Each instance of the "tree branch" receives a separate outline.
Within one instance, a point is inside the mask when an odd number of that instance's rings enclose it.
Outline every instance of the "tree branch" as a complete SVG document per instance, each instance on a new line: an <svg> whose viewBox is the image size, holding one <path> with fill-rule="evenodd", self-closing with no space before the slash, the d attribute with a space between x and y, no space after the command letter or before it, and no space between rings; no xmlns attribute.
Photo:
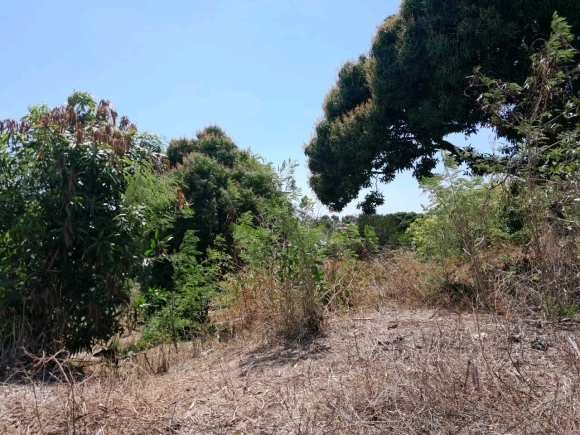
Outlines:
<svg viewBox="0 0 580 435"><path fill-rule="evenodd" d="M461 160L465 160L466 158L465 153L458 147L447 141L443 139L441 139L434 142L439 146L439 149L446 151L448 151L453 156Z"/></svg>

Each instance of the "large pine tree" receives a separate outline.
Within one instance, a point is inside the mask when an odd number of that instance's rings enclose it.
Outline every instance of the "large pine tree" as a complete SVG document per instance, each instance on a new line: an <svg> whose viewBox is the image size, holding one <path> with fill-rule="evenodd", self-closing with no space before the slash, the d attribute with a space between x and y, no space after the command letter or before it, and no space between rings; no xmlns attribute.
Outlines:
<svg viewBox="0 0 580 435"><path fill-rule="evenodd" d="M310 183L321 202L339 211L359 195L361 188L371 187L376 179L385 182L392 181L397 172L411 169L416 178L430 175L437 162L440 149L448 151L458 160L474 164L480 157L470 149L463 149L445 140L450 133L472 134L489 121L489 115L479 110L477 99L480 90L469 85L474 68L480 66L482 73L506 81L522 81L529 71L531 55L539 50L550 33L550 25L554 11L567 18L575 34L580 34L580 2L565 0L403 0L398 13L386 19L378 28L368 55L361 55L357 61L346 63L339 72L336 85L331 88L323 104L324 116L316 125L313 137L305 149L312 175ZM371 210L384 201L380 193L372 191L362 205L363 211ZM517 135L511 130L499 130L499 135L515 140Z"/></svg>

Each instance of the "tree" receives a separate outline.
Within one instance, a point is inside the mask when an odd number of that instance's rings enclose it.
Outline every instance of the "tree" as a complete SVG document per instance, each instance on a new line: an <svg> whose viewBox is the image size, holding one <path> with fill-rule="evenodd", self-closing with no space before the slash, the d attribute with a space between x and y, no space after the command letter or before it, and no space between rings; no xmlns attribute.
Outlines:
<svg viewBox="0 0 580 435"><path fill-rule="evenodd" d="M181 242L182 236L188 230L195 230L199 241L198 249L203 252L212 245L217 235L223 235L229 245L233 243L230 227L243 213L250 212L257 216L261 202L266 198L280 197L284 194L278 189L276 173L270 166L261 162L247 150L240 150L231 138L218 126L210 126L197 133L197 138L188 140L194 150L182 158L182 164L177 166L175 176L189 207L193 212L193 217L178 221L174 230L177 247ZM171 143L167 153L174 147Z"/></svg>
<svg viewBox="0 0 580 435"><path fill-rule="evenodd" d="M414 212L396 212L398 213L384 215L372 214L361 215L358 219L358 223L360 235L364 237L364 230L366 226L372 227L374 230L378 239L378 245L392 249L399 248L402 243L401 238L409 226L421 215Z"/></svg>
<svg viewBox="0 0 580 435"><path fill-rule="evenodd" d="M578 170L577 146L580 140L580 97L577 86L580 81L580 71L578 67L580 52L572 46L576 39L571 32L571 26L555 12L552 22L552 33L539 52L531 57L532 64L529 69L529 76L521 82L508 82L482 74L480 68L476 68L475 73L471 78L474 89L483 90L478 99L483 111L490 115L490 124L502 129L516 131L520 139L510 147L510 158L504 158L499 164L510 173L537 184L555 179L570 180Z"/></svg>
<svg viewBox="0 0 580 435"><path fill-rule="evenodd" d="M323 104L324 115L315 128L315 134L305 149L312 175L310 184L321 202L339 211L359 195L361 188L370 188L378 181L391 182L399 171L411 170L417 179L431 175L441 150L447 151L458 161L474 166L489 156L479 154L469 147L461 148L444 139L451 133L474 134L481 125L490 124L491 114L479 110L478 91L470 87L468 78L478 66L482 72L504 81L522 81L531 63L530 56L541 48L541 39L549 35L552 13L556 10L568 19L577 34L580 29L580 3L564 0L527 0L475 2L471 0L403 0L399 12L389 17L378 28L369 53L345 64L339 72L336 85L331 88ZM359 206L364 212L369 212L385 201L379 191L373 190ZM498 134L512 141L519 139L518 132L495 124ZM518 151L513 147L505 147L508 153Z"/></svg>
<svg viewBox="0 0 580 435"><path fill-rule="evenodd" d="M182 137L177 139L172 139L169 144L167 150L167 156L171 166L175 167L177 165L183 163L183 158L192 152L196 150L197 143L197 139L190 139L186 137Z"/></svg>
<svg viewBox="0 0 580 435"><path fill-rule="evenodd" d="M514 155L499 162L500 166L490 168L496 172L502 171L501 176L490 177L486 183L479 177L461 178L455 162L446 156L444 173L422 181L422 185L429 194L431 202L424 215L412 224L408 232L419 254L440 260L447 269L462 257L471 263L470 276L478 297L483 301L490 290L497 289L497 277L506 275L494 273L489 250L514 243L523 247L522 252L510 272L525 289L525 300L536 305L541 300L548 314L569 312L570 307L576 308L579 299L578 234L580 210L578 203L579 191L580 97L577 86L580 81L580 52L572 46L576 40L565 20L554 13L551 26L552 32L539 51L532 56L528 76L518 82L508 82L483 75L478 69L471 79L475 88L482 92L477 100L494 125L517 132L521 139L516 142ZM499 287L513 292L515 281L505 280Z"/></svg>
<svg viewBox="0 0 580 435"><path fill-rule="evenodd" d="M149 248L143 248L148 257L138 277L141 291L135 302L136 309L145 321L144 342L154 344L170 337L174 340L191 337L200 333L208 317L208 311L212 298L219 290L219 279L231 265L231 256L237 261L239 250L234 241L232 225L244 215L252 217L256 226L272 204L291 204L282 191L279 177L271 166L263 163L248 151L239 149L219 126L209 126L198 132L195 138L181 138L170 142L167 153L172 169L160 179L140 180L139 185L130 191L133 203L141 202L154 212L145 231ZM174 185L175 199L169 193ZM154 189L159 193L154 196L150 194ZM171 205L177 201L178 209Z"/></svg>
<svg viewBox="0 0 580 435"><path fill-rule="evenodd" d="M119 312L128 301L127 282L135 257L131 249L134 227L127 219L130 212L123 204L124 193L134 174L145 168L152 170L156 162L155 151L160 151L159 142L155 136L139 133L126 116L120 118L111 104L104 99L98 104L90 94L75 91L69 98L67 104L51 109L45 105L33 106L21 121L7 120L0 122L0 342L15 346L26 346L30 352L54 352L65 348L72 352L90 349L95 342L107 340L120 330Z"/></svg>
<svg viewBox="0 0 580 435"><path fill-rule="evenodd" d="M534 286L544 301L544 306L548 314L569 312L570 308L577 309L580 298L580 269L578 265L578 234L580 211L578 200L580 196L578 171L580 164L578 150L580 143L580 93L577 88L580 81L580 52L573 44L579 40L571 32L571 26L555 12L552 21L552 33L541 49L531 57L532 64L529 70L529 76L519 82L507 82L486 76L477 71L472 79L483 92L479 99L482 109L491 115L492 122L502 127L516 130L521 138L515 145L517 152L512 159L503 162L513 176L503 178L504 184L510 187L509 206L519 202L518 213L522 218L522 230L529 236L530 263L537 273Z"/></svg>

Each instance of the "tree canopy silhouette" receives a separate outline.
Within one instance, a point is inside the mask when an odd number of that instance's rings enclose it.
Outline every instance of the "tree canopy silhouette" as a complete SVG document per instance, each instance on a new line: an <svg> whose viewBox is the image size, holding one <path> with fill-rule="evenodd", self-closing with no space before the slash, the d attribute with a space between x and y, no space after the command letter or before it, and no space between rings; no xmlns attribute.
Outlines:
<svg viewBox="0 0 580 435"><path fill-rule="evenodd" d="M491 125L490 115L480 110L477 100L480 90L470 85L470 78L478 66L481 73L505 81L523 81L531 65L530 56L541 48L543 40L547 39L554 11L568 20L575 34L580 33L580 2L561 0L485 0L403 0L398 13L387 18L377 29L369 53L343 65L323 104L324 115L315 127L314 135L305 148L311 174L310 185L320 200L338 212L358 196L362 188L371 188L376 181L391 182L399 171L411 170L417 179L431 175L441 150L449 151L457 160L472 166L485 157L469 147L462 148L447 141L446 136L453 133L473 134L483 125ZM385 201L382 194L374 189L359 206L365 212L371 212ZM510 140L517 140L517 132L496 126L497 134ZM514 153L514 146L505 150Z"/></svg>

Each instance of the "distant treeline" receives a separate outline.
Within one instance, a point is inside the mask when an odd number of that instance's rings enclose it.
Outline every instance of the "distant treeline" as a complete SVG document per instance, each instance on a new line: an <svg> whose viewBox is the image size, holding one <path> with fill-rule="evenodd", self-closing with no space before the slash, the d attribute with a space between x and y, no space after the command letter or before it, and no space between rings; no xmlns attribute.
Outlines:
<svg viewBox="0 0 580 435"><path fill-rule="evenodd" d="M330 216L325 215L320 218L320 223L330 228L335 226L339 221L345 225L356 224L359 230L360 236L364 238L365 227L372 227L377 237L379 246L391 249L410 246L411 240L406 231L413 222L422 215L421 213L409 212L398 212L390 214L376 214L344 215L341 220L337 215Z"/></svg>

